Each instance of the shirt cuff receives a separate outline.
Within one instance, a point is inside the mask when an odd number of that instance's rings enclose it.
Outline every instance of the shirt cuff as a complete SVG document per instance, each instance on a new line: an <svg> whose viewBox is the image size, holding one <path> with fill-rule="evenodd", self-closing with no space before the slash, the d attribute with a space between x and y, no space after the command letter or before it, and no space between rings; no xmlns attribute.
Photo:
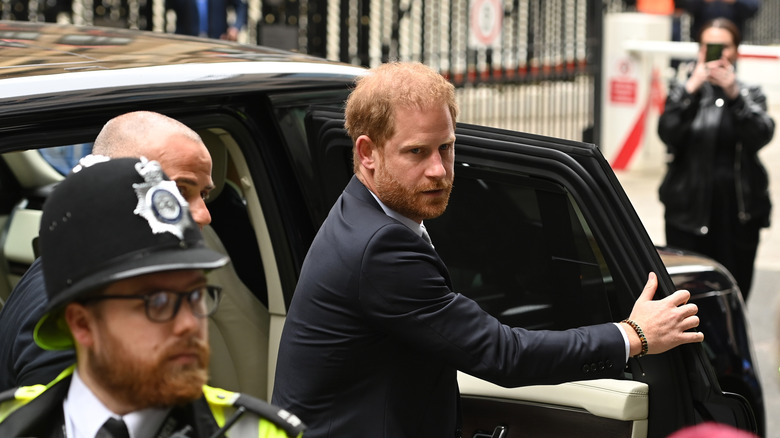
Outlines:
<svg viewBox="0 0 780 438"><path fill-rule="evenodd" d="M628 337L626 332L622 325L619 323L614 323L617 327L619 329L624 341L625 349L625 361L623 362L627 363L630 353L630 345Z"/></svg>

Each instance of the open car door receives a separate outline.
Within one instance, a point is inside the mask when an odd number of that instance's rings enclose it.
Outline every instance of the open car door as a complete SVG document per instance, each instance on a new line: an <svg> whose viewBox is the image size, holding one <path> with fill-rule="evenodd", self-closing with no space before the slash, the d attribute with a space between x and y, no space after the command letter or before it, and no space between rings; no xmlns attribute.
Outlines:
<svg viewBox="0 0 780 438"><path fill-rule="evenodd" d="M606 160L595 145L471 125L459 125L456 130L455 181L448 210L440 217L425 223L438 252L449 268L455 291L470 297L505 324L532 329L560 330L591 324L619 321L628 316L651 271L659 276L658 298L674 292L673 283L641 222ZM664 437L683 426L709 420L756 431L753 415L745 399L722 392L700 345L687 345L663 354L629 360L623 379L565 383L561 385L506 389L464 374L460 376L464 437ZM321 193L331 206L352 174L351 144L344 130L340 108L312 108L305 121L312 155L317 157ZM582 364L584 370L600 367L605 364Z"/></svg>

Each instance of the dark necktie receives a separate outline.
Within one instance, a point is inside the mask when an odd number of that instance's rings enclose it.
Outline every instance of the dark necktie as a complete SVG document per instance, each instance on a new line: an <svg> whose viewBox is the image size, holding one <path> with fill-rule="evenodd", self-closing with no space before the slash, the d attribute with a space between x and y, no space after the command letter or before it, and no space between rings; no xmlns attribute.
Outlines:
<svg viewBox="0 0 780 438"><path fill-rule="evenodd" d="M98 431L95 438L129 438L129 433L127 428L123 420L112 417L108 419Z"/></svg>

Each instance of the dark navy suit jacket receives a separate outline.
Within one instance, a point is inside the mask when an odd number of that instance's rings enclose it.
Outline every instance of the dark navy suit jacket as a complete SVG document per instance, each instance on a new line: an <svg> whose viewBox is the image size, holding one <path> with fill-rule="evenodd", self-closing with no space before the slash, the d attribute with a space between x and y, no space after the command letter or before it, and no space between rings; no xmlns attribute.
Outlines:
<svg viewBox="0 0 780 438"><path fill-rule="evenodd" d="M208 37L217 39L227 32L228 25L227 20L227 10L228 6L234 6L236 15L235 26L240 29L247 24L247 5L246 0L208 0ZM199 35L199 17L197 5L195 0L166 0L166 8L174 10L177 16L175 33L179 34L197 36Z"/></svg>
<svg viewBox="0 0 780 438"><path fill-rule="evenodd" d="M560 332L527 330L507 327L485 312L471 299L452 291L448 270L433 248L403 224L387 216L364 185L354 176L317 234L305 260L282 334L272 402L294 413L309 426L306 437L453 437L458 426L458 404L457 369L506 387L558 383L562 381L620 376L625 364L625 344L619 329L612 323Z"/></svg>
<svg viewBox="0 0 780 438"><path fill-rule="evenodd" d="M55 379L60 372L76 361L74 350L43 350L35 342L33 336L35 326L45 313L45 308L48 301L45 290L41 259L37 258L14 289L5 305L0 311L0 383L0 392L7 389L38 384L45 384Z"/></svg>

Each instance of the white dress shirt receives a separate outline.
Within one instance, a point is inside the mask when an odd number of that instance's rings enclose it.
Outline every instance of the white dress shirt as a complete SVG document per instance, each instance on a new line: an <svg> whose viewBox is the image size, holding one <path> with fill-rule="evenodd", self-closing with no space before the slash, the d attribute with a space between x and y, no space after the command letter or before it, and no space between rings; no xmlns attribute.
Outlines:
<svg viewBox="0 0 780 438"><path fill-rule="evenodd" d="M94 438L98 431L109 417L123 419L128 429L130 438L146 438L153 437L168 414L169 409L150 408L133 412L123 416L119 416L108 409L81 380L77 368L73 373L68 393L63 403L66 431L66 438Z"/></svg>

